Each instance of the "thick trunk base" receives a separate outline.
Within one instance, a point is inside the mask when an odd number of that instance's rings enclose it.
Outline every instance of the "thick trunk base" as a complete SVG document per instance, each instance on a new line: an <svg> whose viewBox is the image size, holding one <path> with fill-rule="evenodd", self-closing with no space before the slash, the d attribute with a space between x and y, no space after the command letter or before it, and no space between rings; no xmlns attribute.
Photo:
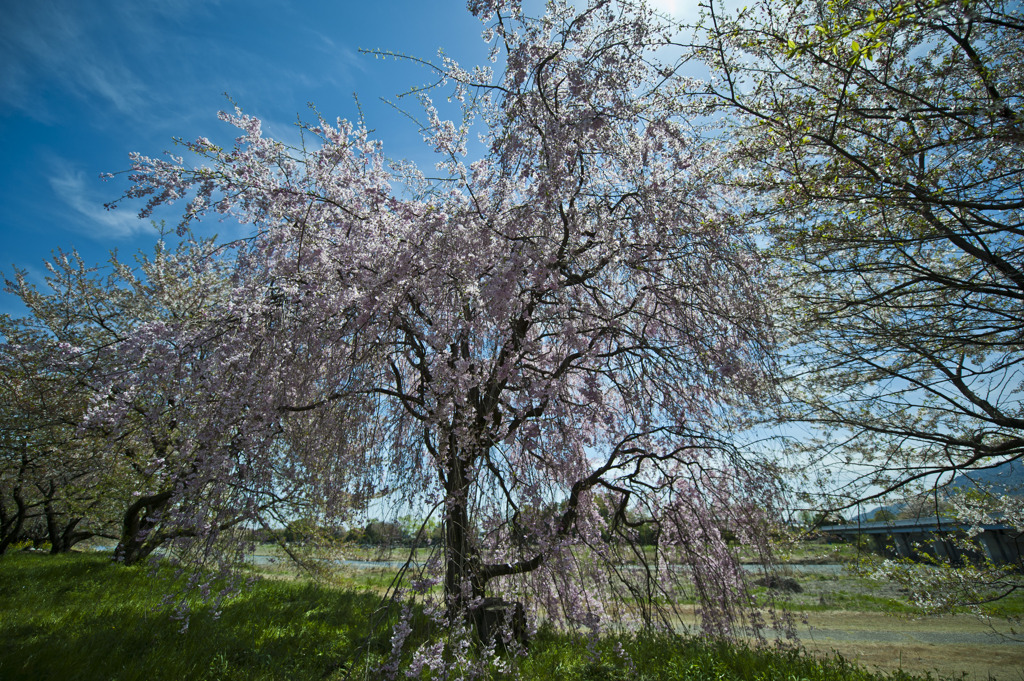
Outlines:
<svg viewBox="0 0 1024 681"><path fill-rule="evenodd" d="M494 643L502 649L515 645L525 647L528 643L528 635L526 623L525 610L521 603L508 601L495 597L484 598L480 605L468 613L472 624L480 641L486 645Z"/></svg>

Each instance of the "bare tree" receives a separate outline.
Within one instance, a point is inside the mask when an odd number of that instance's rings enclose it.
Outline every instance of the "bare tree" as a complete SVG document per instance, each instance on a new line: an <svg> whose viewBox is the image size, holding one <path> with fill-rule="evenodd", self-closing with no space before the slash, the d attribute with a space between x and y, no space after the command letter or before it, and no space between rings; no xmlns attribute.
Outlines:
<svg viewBox="0 0 1024 681"><path fill-rule="evenodd" d="M947 483L959 471L996 466L1024 455L1024 409L1020 397L1024 319L1024 193L1024 112L1024 26L1018 5L1000 2L764 2L731 16L713 2L704 15L710 38L701 53L715 74L709 103L738 126L743 139L735 157L744 173L736 178L761 198L751 215L770 233L790 294L779 316L790 332L790 377L786 419L811 423L820 435L805 450L830 455L859 472L837 491L841 505L916 482Z"/></svg>

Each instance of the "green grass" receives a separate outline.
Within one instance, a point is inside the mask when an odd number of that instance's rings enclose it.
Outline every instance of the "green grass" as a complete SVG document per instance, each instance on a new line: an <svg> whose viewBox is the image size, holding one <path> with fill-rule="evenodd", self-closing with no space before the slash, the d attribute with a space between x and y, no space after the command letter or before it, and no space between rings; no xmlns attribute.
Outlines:
<svg viewBox="0 0 1024 681"><path fill-rule="evenodd" d="M311 583L266 580L226 603L219 620L214 620L208 608L198 606L186 633L178 633L182 623L171 620L161 601L170 572L154 581L148 567L125 568L111 564L106 557L80 554L49 556L14 554L0 558L0 640L4 640L4 651L0 658L0 679L261 679L320 678L389 649L387 632L367 639L368 623L380 601L375 595L321 588Z"/></svg>
<svg viewBox="0 0 1024 681"><path fill-rule="evenodd" d="M682 640L664 635L631 635L605 638L598 642L595 650L588 650L587 640L542 629L531 653L521 667L526 679L557 679L561 681L603 680L607 681L852 681L910 680L928 678L899 672L889 675L871 672L852 664L840 657L816 658L795 650L783 651L693 640ZM618 644L625 655L616 650Z"/></svg>
<svg viewBox="0 0 1024 681"><path fill-rule="evenodd" d="M106 556L75 554L61 556L15 553L0 558L0 678L6 681L172 679L306 680L382 678L368 669L380 665L391 650L389 626L370 627L381 601L378 593L325 587L307 581L267 579L226 603L217 621L204 606L198 606L185 633L160 605L173 573L164 568L155 580L149 567L126 568L111 564ZM659 635L608 636L595 642L543 627L519 667L523 679L585 680L656 679L699 681L840 680L866 681L890 678L858 668L838 658L820 659L802 654L706 643ZM421 626L417 635L421 641L427 628Z"/></svg>

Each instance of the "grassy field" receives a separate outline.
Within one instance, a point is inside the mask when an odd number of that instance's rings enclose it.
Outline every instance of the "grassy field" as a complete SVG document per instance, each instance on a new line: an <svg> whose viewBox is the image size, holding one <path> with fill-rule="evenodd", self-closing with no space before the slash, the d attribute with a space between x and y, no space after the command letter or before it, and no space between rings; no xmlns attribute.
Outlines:
<svg viewBox="0 0 1024 681"><path fill-rule="evenodd" d="M174 575L165 567L155 580L149 567L126 568L111 564L107 556L84 554L55 556L15 552L0 558L0 680L189 679L380 679L374 672L390 652L390 622L374 589L334 588L299 579L265 579L226 603L218 620L206 608L198 606L185 633L160 604ZM543 628L531 645L530 654L517 662L522 678L567 681L587 679L743 680L867 680L921 678L898 672L892 676L871 673L834 656L814 657L806 654L754 649L647 635L609 636L595 642ZM414 636L431 636L423 627Z"/></svg>

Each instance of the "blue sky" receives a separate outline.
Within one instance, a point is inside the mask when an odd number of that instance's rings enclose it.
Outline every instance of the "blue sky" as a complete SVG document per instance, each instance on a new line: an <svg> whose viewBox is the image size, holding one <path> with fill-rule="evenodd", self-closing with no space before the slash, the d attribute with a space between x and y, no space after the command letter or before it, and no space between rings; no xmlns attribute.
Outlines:
<svg viewBox="0 0 1024 681"><path fill-rule="evenodd" d="M33 0L29 2L5 2L0 30L0 139L3 145L0 172L0 270L9 275L14 265L26 269L39 282L45 261L57 249L77 249L88 262L103 262L113 248L123 256L150 249L156 235L149 222L136 219L130 205L110 213L102 205L119 197L127 186L123 177L104 183L99 174L125 170L132 150L152 156L173 148L173 138L231 140L233 130L216 119L217 111L230 108L225 92L248 113L264 118L266 134L277 137L293 135L296 116L311 117L306 103L313 102L328 119L358 117L354 92L370 125L390 156L431 162L414 124L380 100L431 80L425 68L358 53L360 48L389 50L426 58L436 57L439 47L468 66L485 61L486 49L479 37L481 24L466 11L463 0L380 0L376 2L256 0L162 0L158 4L131 0ZM697 3L686 0L657 0L659 8L678 13ZM0 295L0 312L20 313L21 307L10 295ZM210 230L225 232L225 226L212 225Z"/></svg>

